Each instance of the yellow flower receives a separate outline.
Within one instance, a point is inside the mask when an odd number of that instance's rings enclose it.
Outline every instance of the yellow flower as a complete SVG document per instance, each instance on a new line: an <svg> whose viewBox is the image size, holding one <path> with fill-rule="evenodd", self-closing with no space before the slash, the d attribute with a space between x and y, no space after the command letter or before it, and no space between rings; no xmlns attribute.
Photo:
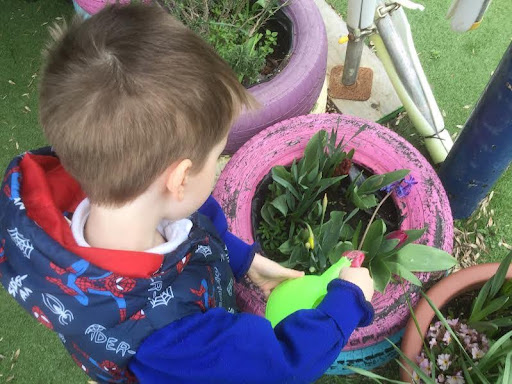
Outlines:
<svg viewBox="0 0 512 384"><path fill-rule="evenodd" d="M312 230L309 224L307 223L306 222L307 229L308 227L309 237L307 242L309 245L309 249L314 249L315 244L314 235Z"/></svg>

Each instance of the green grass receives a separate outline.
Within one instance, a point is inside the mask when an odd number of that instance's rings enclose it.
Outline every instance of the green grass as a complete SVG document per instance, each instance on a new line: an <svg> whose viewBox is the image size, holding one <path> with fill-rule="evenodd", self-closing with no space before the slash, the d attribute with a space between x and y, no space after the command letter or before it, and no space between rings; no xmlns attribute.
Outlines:
<svg viewBox="0 0 512 384"><path fill-rule="evenodd" d="M417 49L440 106L446 113L446 125L451 132L457 132L456 125L463 124L472 109L465 109L466 104L473 107L512 37L512 27L507 19L512 12L512 3L508 0L494 0L482 26L476 31L458 36L450 31L444 16L449 3L444 0L428 0L426 12L409 12ZM73 11L72 6L64 0L0 0L0 168L4 170L9 161L18 153L45 145L45 140L38 125L37 114L37 91L38 73L41 62L41 51L48 38L47 27L59 17L69 18ZM12 375L11 383L87 383L88 379L72 361L54 334L39 324L19 307L5 290L0 289L0 356L0 384L5 383ZM497 245L500 238L512 244L512 228L508 222L512 211L512 173L509 169L494 188L496 194L489 207L495 210L495 224L487 238L493 254L482 256L483 260L497 260L506 253ZM326 376L317 382L324 384L368 382L358 377L342 378ZM345 9L345 0L330 0L331 4L340 9ZM391 365L384 369L385 375L396 375L396 366ZM408 132L406 125L397 127L401 132ZM11 359L19 348L20 352L18 359Z"/></svg>
<svg viewBox="0 0 512 384"><path fill-rule="evenodd" d="M38 109L37 96L38 73L41 65L41 51L48 39L47 27L59 17L69 18L73 13L72 5L64 0L48 0L31 2L16 0L0 0L0 146L0 167L3 171L11 159L21 152L45 145L45 140L39 127L37 113ZM4 289L0 289L0 354L6 357L0 359L0 383L5 383L11 377L10 383L33 383L50 384L87 383L88 379L75 364L62 346L56 335L37 322L17 304ZM11 359L19 348L19 358Z"/></svg>

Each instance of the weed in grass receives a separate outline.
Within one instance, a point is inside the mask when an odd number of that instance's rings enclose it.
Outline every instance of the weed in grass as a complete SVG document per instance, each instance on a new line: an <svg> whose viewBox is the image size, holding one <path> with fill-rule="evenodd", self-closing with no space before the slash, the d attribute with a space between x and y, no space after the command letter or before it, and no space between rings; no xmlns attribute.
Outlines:
<svg viewBox="0 0 512 384"><path fill-rule="evenodd" d="M437 60L441 57L441 53L440 51L436 49L432 49L429 53L429 56L431 60Z"/></svg>

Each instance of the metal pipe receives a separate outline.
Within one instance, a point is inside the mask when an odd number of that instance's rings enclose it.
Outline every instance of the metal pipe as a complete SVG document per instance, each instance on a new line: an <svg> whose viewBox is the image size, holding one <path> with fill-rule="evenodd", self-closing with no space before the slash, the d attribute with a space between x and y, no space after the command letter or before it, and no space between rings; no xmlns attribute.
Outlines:
<svg viewBox="0 0 512 384"><path fill-rule="evenodd" d="M429 108L428 102L425 96L419 79L414 69L414 65L406 49L400 36L395 28L392 20L389 14L377 19L376 24L378 31L391 58L398 74L407 91L421 113L432 127L436 127Z"/></svg>
<svg viewBox="0 0 512 384"><path fill-rule="evenodd" d="M512 42L499 64L460 135L442 166L439 175L449 197L453 215L456 219L469 217L512 161Z"/></svg>
<svg viewBox="0 0 512 384"><path fill-rule="evenodd" d="M348 86L354 85L357 79L364 44L364 39L360 37L354 37L353 31L349 29L349 38L344 65L342 80L343 85Z"/></svg>

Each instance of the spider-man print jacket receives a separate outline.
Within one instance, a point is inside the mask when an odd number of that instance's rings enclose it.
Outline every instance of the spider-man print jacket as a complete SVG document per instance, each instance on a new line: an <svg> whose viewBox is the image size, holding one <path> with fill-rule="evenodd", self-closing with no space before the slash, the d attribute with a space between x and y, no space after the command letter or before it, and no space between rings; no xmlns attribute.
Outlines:
<svg viewBox="0 0 512 384"><path fill-rule="evenodd" d="M0 198L0 280L10 295L42 324L57 333L76 364L97 382L121 383L308 383L320 376L334 360L354 329L371 323L373 311L357 286L338 280L330 283L327 295L317 309L296 312L272 329L268 321L256 315L237 313L234 296L234 279L243 276L252 261L254 249L227 232L226 219L217 203L210 197L198 213L191 216L193 226L188 239L170 254L164 255L80 247L76 244L66 219L85 196L76 182L65 171L49 147L16 157L9 166L3 181Z"/></svg>

